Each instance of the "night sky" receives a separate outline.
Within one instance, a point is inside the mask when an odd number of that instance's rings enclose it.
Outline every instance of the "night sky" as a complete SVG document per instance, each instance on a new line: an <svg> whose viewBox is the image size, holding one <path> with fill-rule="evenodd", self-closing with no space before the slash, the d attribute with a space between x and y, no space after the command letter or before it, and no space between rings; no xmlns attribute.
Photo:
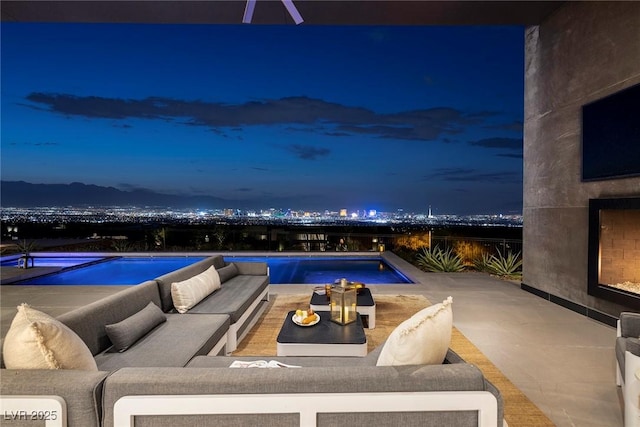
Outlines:
<svg viewBox="0 0 640 427"><path fill-rule="evenodd" d="M191 25L29 24L1 23L1 180L64 184L75 182L114 187L121 190L146 189L157 193L216 196L230 201L226 207L255 206L312 210L367 209L426 212L430 205L436 214L522 213L522 147L524 56L524 27L495 27Z"/></svg>

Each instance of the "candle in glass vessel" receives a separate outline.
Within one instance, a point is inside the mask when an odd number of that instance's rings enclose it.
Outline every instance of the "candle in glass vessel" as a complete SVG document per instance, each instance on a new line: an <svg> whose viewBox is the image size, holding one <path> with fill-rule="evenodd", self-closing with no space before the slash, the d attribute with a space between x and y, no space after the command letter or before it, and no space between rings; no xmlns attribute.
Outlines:
<svg viewBox="0 0 640 427"><path fill-rule="evenodd" d="M341 325L345 325L356 320L357 306L357 289L344 279L345 282L344 287L341 279L340 285L332 288L330 299L331 315L331 320Z"/></svg>

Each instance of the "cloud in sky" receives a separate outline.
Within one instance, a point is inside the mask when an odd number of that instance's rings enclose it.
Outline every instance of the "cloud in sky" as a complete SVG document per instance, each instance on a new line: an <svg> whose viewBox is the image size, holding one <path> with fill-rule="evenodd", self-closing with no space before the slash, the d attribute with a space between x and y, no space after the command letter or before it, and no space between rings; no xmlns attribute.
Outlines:
<svg viewBox="0 0 640 427"><path fill-rule="evenodd" d="M422 176L426 180L437 180L453 182L473 182L496 183L506 183L521 182L523 178L517 173L508 171L502 172L483 172L479 170L470 168L440 168L431 173Z"/></svg>
<svg viewBox="0 0 640 427"><path fill-rule="evenodd" d="M50 147L59 146L60 144L61 143L53 142L27 142L21 143L15 142L11 142L8 144L13 145L31 146L42 147Z"/></svg>
<svg viewBox="0 0 640 427"><path fill-rule="evenodd" d="M295 154L299 158L305 160L317 160L318 158L326 156L330 154L330 150L325 148L319 148L307 145L296 144L292 144L285 148L291 152Z"/></svg>
<svg viewBox="0 0 640 427"><path fill-rule="evenodd" d="M521 151L523 142L522 139L516 138L499 138L488 138L476 141L470 142L471 146L472 145L490 148L501 148Z"/></svg>
<svg viewBox="0 0 640 427"><path fill-rule="evenodd" d="M523 122L521 121L515 121L515 122L497 125L492 127L492 128L497 129L516 132L521 133L523 132Z"/></svg>
<svg viewBox="0 0 640 427"><path fill-rule="evenodd" d="M209 127L213 129L266 125L284 125L291 124L313 126L322 124L326 134L350 135L359 134L388 139L419 140L430 141L435 140L445 134L454 134L462 132L467 127L495 114L488 112L466 113L457 109L445 107L411 110L385 114L375 112L367 108L350 106L304 96L296 96L233 104L218 102L193 101L156 97L137 99L108 98L93 96L78 96L69 94L33 92L25 98L32 103L32 107L68 116L114 119L156 119L182 121L184 124Z"/></svg>
<svg viewBox="0 0 640 427"><path fill-rule="evenodd" d="M487 138L475 141L471 141L469 144L473 146L482 147L492 149L498 149L507 150L511 152L504 153L503 152L496 155L508 158L523 158L523 138L512 138L494 137L492 138Z"/></svg>

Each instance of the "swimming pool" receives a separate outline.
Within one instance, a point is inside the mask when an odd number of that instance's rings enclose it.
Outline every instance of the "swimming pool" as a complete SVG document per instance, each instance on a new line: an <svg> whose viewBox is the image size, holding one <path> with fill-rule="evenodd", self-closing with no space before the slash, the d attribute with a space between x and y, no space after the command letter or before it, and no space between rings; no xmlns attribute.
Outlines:
<svg viewBox="0 0 640 427"><path fill-rule="evenodd" d="M103 259L106 257L92 257L80 256L76 257L72 256L33 256L35 266L40 267L71 267L98 261ZM10 258L4 259L0 262L0 266L5 267L17 267L19 257L12 257Z"/></svg>
<svg viewBox="0 0 640 427"><path fill-rule="evenodd" d="M74 268L65 269L56 273L25 280L15 283L21 285L131 285L138 284L194 263L205 258L204 256L198 257L186 257L119 257Z"/></svg>
<svg viewBox="0 0 640 427"><path fill-rule="evenodd" d="M371 284L386 284L413 283L410 279L384 261L381 257L335 257L224 256L226 261L266 262L269 267L271 284L320 284L331 283L340 278ZM205 256L157 257L145 257L126 256L122 257L68 257L76 260L59 272L20 281L14 284L24 285L135 285L189 265L205 258ZM51 257L60 261L63 257Z"/></svg>
<svg viewBox="0 0 640 427"><path fill-rule="evenodd" d="M342 278L367 284L388 284L413 283L410 279L384 261L381 257L243 257L229 256L224 259L230 261L254 261L267 262L270 272L270 284L321 284L332 283L336 280Z"/></svg>

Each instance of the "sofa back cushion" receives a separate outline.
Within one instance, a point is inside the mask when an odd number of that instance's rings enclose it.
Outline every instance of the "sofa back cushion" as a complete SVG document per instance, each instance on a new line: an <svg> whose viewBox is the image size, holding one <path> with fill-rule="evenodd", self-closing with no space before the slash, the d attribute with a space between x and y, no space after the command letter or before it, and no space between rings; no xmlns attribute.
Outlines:
<svg viewBox="0 0 640 427"><path fill-rule="evenodd" d="M174 308L171 292L171 283L184 281L205 271L213 265L217 268L222 268L225 264L223 257L218 255L213 257L209 257L190 265L161 276L155 279L158 284L161 301L161 309L165 312L171 312Z"/></svg>
<svg viewBox="0 0 640 427"><path fill-rule="evenodd" d="M115 402L123 396L142 395L197 395L222 394L301 393L334 393L338 391L353 394L354 406L366 404L357 393L433 391L485 391L484 377L477 367L464 363L448 365L379 367L373 366L351 366L317 367L286 369L179 368L122 368L106 380L104 399L104 427L113 427L113 409ZM206 425L216 425L210 419L204 421L196 416L162 417L146 420L142 416L141 425L168 426L183 426ZM421 414L421 423L407 424L425 426L478 425L477 413L466 411L463 415L473 419L468 422L445 422L427 423L434 417ZM402 421L408 412L398 412L392 422L384 422L381 414L377 422L370 425L405 425ZM224 425L244 425L239 417L229 421ZM352 425L368 425L356 420ZM329 422L317 425L337 425Z"/></svg>
<svg viewBox="0 0 640 427"><path fill-rule="evenodd" d="M171 286L171 292L173 304L176 309L179 313L185 313L194 306L215 291L221 287L220 277L215 267L213 265L205 271L192 277L180 282L173 282Z"/></svg>
<svg viewBox="0 0 640 427"><path fill-rule="evenodd" d="M90 351L80 337L68 327L56 319L47 314L33 308L26 304L22 304L17 309L18 311L13 320L3 343L3 359L8 369L66 369L89 370L97 371L97 365Z"/></svg>
<svg viewBox="0 0 640 427"><path fill-rule="evenodd" d="M109 348L112 344L106 332L105 325L117 323L139 312L151 302L160 307L160 297L157 283L153 281L147 281L143 283L127 288L120 292L101 299L90 304L59 316L58 319L76 332L87 345L94 356L99 353Z"/></svg>
<svg viewBox="0 0 640 427"><path fill-rule="evenodd" d="M223 283L238 275L239 273L237 266L233 263L230 263L224 267L216 269L219 275L221 283Z"/></svg>

